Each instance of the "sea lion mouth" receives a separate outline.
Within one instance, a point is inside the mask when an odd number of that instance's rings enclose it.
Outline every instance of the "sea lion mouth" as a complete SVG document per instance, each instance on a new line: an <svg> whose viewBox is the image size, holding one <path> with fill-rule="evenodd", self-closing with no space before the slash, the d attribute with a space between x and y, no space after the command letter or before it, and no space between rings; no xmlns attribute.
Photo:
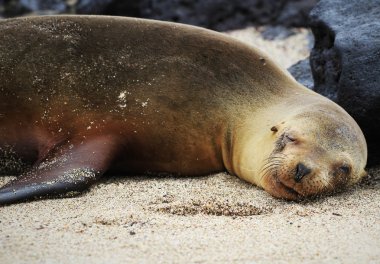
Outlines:
<svg viewBox="0 0 380 264"><path fill-rule="evenodd" d="M271 182L271 186L272 192L268 191L273 195L282 198L294 200L297 199L300 195L295 189L282 182L278 174L280 169L283 165L283 163L286 157L279 153L273 153L266 159L266 163L263 166L260 173L262 174L261 179Z"/></svg>
<svg viewBox="0 0 380 264"><path fill-rule="evenodd" d="M278 176L274 176L274 180L276 184L275 188L276 188L279 193L280 193L281 198L289 199L294 200L298 200L305 196L303 195L295 189L295 188L288 185L282 181L280 180ZM281 194L282 192L283 194L282 196Z"/></svg>
<svg viewBox="0 0 380 264"><path fill-rule="evenodd" d="M279 184L281 187L283 189L288 193L292 195L300 196L302 195L293 188L286 185L280 181L279 180Z"/></svg>

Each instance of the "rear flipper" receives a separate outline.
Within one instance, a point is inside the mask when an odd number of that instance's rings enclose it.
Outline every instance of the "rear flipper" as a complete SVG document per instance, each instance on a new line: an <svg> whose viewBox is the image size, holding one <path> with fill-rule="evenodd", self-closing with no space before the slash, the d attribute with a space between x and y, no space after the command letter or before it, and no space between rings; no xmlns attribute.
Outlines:
<svg viewBox="0 0 380 264"><path fill-rule="evenodd" d="M92 138L82 142L74 143L68 143L51 152L44 161L34 166L31 170L26 172L13 181L0 188L0 204L8 204L20 202L28 200L59 195L72 195L77 194L89 188L89 186L103 175L117 155L119 147L117 140L109 136L103 136Z"/></svg>

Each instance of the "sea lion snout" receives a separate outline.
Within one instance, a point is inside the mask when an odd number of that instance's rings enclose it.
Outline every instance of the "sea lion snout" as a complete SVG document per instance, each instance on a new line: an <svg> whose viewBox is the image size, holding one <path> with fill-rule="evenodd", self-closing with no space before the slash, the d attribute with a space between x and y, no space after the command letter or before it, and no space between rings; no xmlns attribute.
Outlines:
<svg viewBox="0 0 380 264"><path fill-rule="evenodd" d="M311 173L312 171L311 169L307 167L302 163L298 163L295 170L294 180L298 183L301 182L302 178L303 178Z"/></svg>
<svg viewBox="0 0 380 264"><path fill-rule="evenodd" d="M356 182L363 177L363 173L366 156L365 153L365 147L360 147L365 144L352 140L355 130L344 124L339 124L338 121L330 120L330 126L336 126L333 133L327 124L321 123L328 118L320 118L318 123L305 120L301 123L293 124L283 128L271 129L271 134L272 147L269 155L262 164L259 174L260 185L267 191L276 197L291 200L299 200L308 197L318 197L319 195L332 193L338 190L342 190ZM346 133L340 133L339 128Z"/></svg>

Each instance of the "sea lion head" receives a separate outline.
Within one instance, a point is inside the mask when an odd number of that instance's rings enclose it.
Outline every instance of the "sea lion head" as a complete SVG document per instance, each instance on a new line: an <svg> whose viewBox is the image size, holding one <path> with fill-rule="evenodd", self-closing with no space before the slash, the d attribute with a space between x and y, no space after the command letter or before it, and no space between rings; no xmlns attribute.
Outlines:
<svg viewBox="0 0 380 264"><path fill-rule="evenodd" d="M365 168L367 157L367 146L362 132L356 123L343 109L324 105L320 107L310 107L289 115L278 123L267 129L267 136L260 141L261 153L267 153L252 177L252 181L263 188L275 197L296 200L301 198L315 196L326 193L331 193L351 185L357 182L366 175ZM266 151L262 148L270 148ZM244 178L249 180L249 176Z"/></svg>

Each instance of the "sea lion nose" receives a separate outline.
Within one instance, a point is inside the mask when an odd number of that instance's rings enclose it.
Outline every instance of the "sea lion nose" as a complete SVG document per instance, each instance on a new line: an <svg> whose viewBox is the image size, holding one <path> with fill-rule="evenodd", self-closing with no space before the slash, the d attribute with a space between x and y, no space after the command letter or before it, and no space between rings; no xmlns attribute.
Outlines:
<svg viewBox="0 0 380 264"><path fill-rule="evenodd" d="M311 173L311 169L307 168L304 164L300 163L297 164L294 178L297 183L300 182L303 177Z"/></svg>

